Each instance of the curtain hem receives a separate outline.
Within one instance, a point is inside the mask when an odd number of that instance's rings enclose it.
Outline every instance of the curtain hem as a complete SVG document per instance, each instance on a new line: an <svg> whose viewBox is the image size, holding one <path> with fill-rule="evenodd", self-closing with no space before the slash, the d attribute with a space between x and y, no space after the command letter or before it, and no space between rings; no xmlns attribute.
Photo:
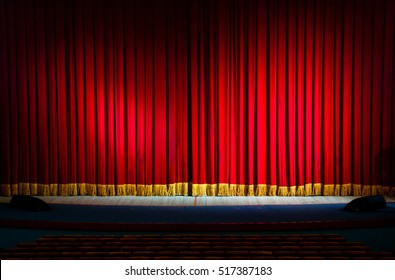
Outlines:
<svg viewBox="0 0 395 280"><path fill-rule="evenodd" d="M180 182L169 184L155 184L151 185L137 184L100 184L80 183L58 184L21 183L17 184L0 184L0 196L27 195L52 196L159 196L186 196L190 195L195 196L265 196L359 196L380 195L395 196L395 186L368 185L354 184L350 183L346 184L329 184L313 183L297 186L282 186L263 184L251 185L219 183L221 184L193 184L185 182Z"/></svg>

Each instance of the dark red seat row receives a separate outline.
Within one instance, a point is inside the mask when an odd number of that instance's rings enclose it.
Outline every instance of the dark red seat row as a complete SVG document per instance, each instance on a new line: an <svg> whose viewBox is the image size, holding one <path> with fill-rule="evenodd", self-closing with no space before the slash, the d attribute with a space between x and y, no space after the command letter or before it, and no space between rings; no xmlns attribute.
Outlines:
<svg viewBox="0 0 395 280"><path fill-rule="evenodd" d="M0 252L0 259L395 259L394 255L389 252L370 252L369 247L359 242L350 242L341 236L333 234L306 234L268 235L200 234L140 235L61 235L57 236L51 235L44 236L32 243L20 243L14 248L7 249Z"/></svg>

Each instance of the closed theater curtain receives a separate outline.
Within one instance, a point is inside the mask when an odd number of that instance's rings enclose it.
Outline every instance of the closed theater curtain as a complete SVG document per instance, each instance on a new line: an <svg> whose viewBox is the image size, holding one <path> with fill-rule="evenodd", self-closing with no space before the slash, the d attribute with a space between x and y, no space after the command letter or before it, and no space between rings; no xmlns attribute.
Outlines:
<svg viewBox="0 0 395 280"><path fill-rule="evenodd" d="M395 0L200 0L134 0L130 1L58 0L0 0L0 195L7 196L19 194L36 195L160 195L232 196L295 195L354 195L395 194Z"/></svg>

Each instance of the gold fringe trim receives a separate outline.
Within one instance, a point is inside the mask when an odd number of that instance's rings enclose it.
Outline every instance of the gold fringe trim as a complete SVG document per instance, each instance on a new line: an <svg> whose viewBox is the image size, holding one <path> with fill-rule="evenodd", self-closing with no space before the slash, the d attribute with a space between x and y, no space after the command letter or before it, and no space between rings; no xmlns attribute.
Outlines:
<svg viewBox="0 0 395 280"><path fill-rule="evenodd" d="M229 191L230 191L229 195L231 196L235 196L237 195L237 191L238 187L237 186L239 185L235 184L230 184L229 187Z"/></svg>
<svg viewBox="0 0 395 280"><path fill-rule="evenodd" d="M350 196L352 192L351 193L352 187L351 189L351 184L343 184L341 188L341 194L339 195L344 196Z"/></svg>
<svg viewBox="0 0 395 280"><path fill-rule="evenodd" d="M335 185L324 185L324 191L323 195L326 196L333 196L335 192Z"/></svg>
<svg viewBox="0 0 395 280"><path fill-rule="evenodd" d="M175 190L174 194L171 195L188 195L188 184L186 183L174 183L176 184L171 184L174 185Z"/></svg>
<svg viewBox="0 0 395 280"><path fill-rule="evenodd" d="M362 196L370 196L371 194L371 190L372 192L371 186L367 185L365 185L362 190Z"/></svg>
<svg viewBox="0 0 395 280"><path fill-rule="evenodd" d="M100 196L107 196L107 194L106 185L100 184L98 184L97 187L97 195Z"/></svg>
<svg viewBox="0 0 395 280"><path fill-rule="evenodd" d="M57 196L58 194L58 184L50 184L49 188L50 192L50 195L53 196Z"/></svg>
<svg viewBox="0 0 395 280"><path fill-rule="evenodd" d="M302 185L297 187L296 196L305 196L305 187L306 186Z"/></svg>
<svg viewBox="0 0 395 280"><path fill-rule="evenodd" d="M12 184L11 187L11 195L15 195L22 194L24 193L20 193L19 190L18 184Z"/></svg>
<svg viewBox="0 0 395 280"><path fill-rule="evenodd" d="M26 193L28 195L32 195L31 191L30 190L30 184L28 183L20 183L18 187L19 192L24 193Z"/></svg>
<svg viewBox="0 0 395 280"><path fill-rule="evenodd" d="M305 196L311 196L313 193L312 188L312 184L310 183L308 184L306 184L305 187Z"/></svg>
<svg viewBox="0 0 395 280"><path fill-rule="evenodd" d="M188 196L188 192L189 184L187 182L184 182L180 183L176 183L177 187L177 190L176 194L179 195Z"/></svg>
<svg viewBox="0 0 395 280"><path fill-rule="evenodd" d="M127 184L123 185L125 186L125 195L130 196L136 196L137 194L137 185L135 184Z"/></svg>
<svg viewBox="0 0 395 280"><path fill-rule="evenodd" d="M288 196L296 196L296 186L291 186L290 188L289 186Z"/></svg>
<svg viewBox="0 0 395 280"><path fill-rule="evenodd" d="M361 196L362 194L362 188L360 184L354 184L353 187L353 195L356 196Z"/></svg>
<svg viewBox="0 0 395 280"><path fill-rule="evenodd" d="M246 186L244 185L237 185L236 187L237 193L236 191L237 195L238 196L245 196L246 194Z"/></svg>
<svg viewBox="0 0 395 280"><path fill-rule="evenodd" d="M277 188L277 186L275 185L270 185L269 188L268 195L271 196L276 196Z"/></svg>
<svg viewBox="0 0 395 280"><path fill-rule="evenodd" d="M192 187L192 196L207 196L207 185L209 184L193 184Z"/></svg>
<svg viewBox="0 0 395 280"><path fill-rule="evenodd" d="M340 196L341 192L341 184L335 184L334 187L334 196Z"/></svg>
<svg viewBox="0 0 395 280"><path fill-rule="evenodd" d="M152 195L159 196L168 196L167 185L163 184L164 185L159 185L155 184L157 185L153 185L153 191Z"/></svg>
<svg viewBox="0 0 395 280"><path fill-rule="evenodd" d="M267 194L268 185L264 184L258 184L256 190L255 194L257 195L255 196L266 196Z"/></svg>
<svg viewBox="0 0 395 280"><path fill-rule="evenodd" d="M372 188L372 195L382 195L383 193L383 187L379 185L373 185Z"/></svg>
<svg viewBox="0 0 395 280"><path fill-rule="evenodd" d="M248 187L248 191L247 196L255 196L255 194L254 185L249 185Z"/></svg>
<svg viewBox="0 0 395 280"><path fill-rule="evenodd" d="M125 196L126 194L126 189L125 185L116 185L116 196Z"/></svg>
<svg viewBox="0 0 395 280"><path fill-rule="evenodd" d="M31 195L37 195L38 193L38 184L36 183L31 183L30 186L30 191Z"/></svg>
<svg viewBox="0 0 395 280"><path fill-rule="evenodd" d="M207 195L210 196L216 196L217 194L218 185L216 184L208 184L207 189Z"/></svg>
<svg viewBox="0 0 395 280"><path fill-rule="evenodd" d="M115 196L115 185L107 185L106 188L106 194L109 196Z"/></svg>
<svg viewBox="0 0 395 280"><path fill-rule="evenodd" d="M313 186L313 194L317 196L320 196L322 191L322 184L320 183L315 183Z"/></svg>
<svg viewBox="0 0 395 280"><path fill-rule="evenodd" d="M218 184L218 196L229 196L229 185L227 184L220 184L222 183Z"/></svg>
<svg viewBox="0 0 395 280"><path fill-rule="evenodd" d="M96 196L98 192L97 186L98 188L97 184L86 184L86 187L87 195L94 196Z"/></svg>
<svg viewBox="0 0 395 280"><path fill-rule="evenodd" d="M87 190L86 185L85 183L79 183L78 185L77 183L78 189L78 194L84 196L87 194Z"/></svg>
<svg viewBox="0 0 395 280"><path fill-rule="evenodd" d="M170 196L176 196L177 190L177 185L175 184L169 184L167 188L167 195Z"/></svg>
<svg viewBox="0 0 395 280"><path fill-rule="evenodd" d="M190 194L194 196L313 196L361 196L378 195L395 196L395 187L391 186L353 184L330 184L312 183L296 186L281 186L262 184L255 185L233 184L219 183L221 184L192 184L185 182L177 182L179 183L146 185L140 184L119 184L121 185L107 184L73 183L65 184L44 184L32 183L0 184L0 196L9 196L21 194L26 195L53 196L73 196L80 195L97 196L172 196L181 195L186 196Z"/></svg>
<svg viewBox="0 0 395 280"><path fill-rule="evenodd" d="M11 196L11 190L10 185L5 184L1 184L0 186L1 190L1 196Z"/></svg>
<svg viewBox="0 0 395 280"><path fill-rule="evenodd" d="M278 196L288 196L288 187L284 186L279 186L278 189Z"/></svg>

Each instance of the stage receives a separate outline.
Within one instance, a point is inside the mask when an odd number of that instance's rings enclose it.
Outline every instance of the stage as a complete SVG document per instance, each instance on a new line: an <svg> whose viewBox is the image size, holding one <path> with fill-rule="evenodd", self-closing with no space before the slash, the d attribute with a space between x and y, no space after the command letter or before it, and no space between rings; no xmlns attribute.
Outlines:
<svg viewBox="0 0 395 280"><path fill-rule="evenodd" d="M20 209L9 208L10 197L0 197L0 216L1 232L9 237L1 243L1 247L11 247L20 242L24 241L29 242L45 234L135 234L141 232L148 234L189 233L195 233L204 232L214 234L227 232L231 234L246 234L251 233L264 234L289 232L296 233L305 232L338 233L352 240L364 242L376 250L382 250L395 249L395 242L392 237L395 229L395 200L391 197L385 197L388 207L371 212L355 213L343 211L344 206L356 197L327 196L291 197L188 197L181 196L169 197L149 197L121 196L97 197L87 196L59 197L39 197L51 206L52 210L47 212L31 212ZM379 241L376 236L381 236Z"/></svg>
<svg viewBox="0 0 395 280"><path fill-rule="evenodd" d="M369 212L355 213L343 211L344 206L355 197L259 197L186 197L182 196L168 197L144 197L118 196L100 197L75 196L71 197L37 197L50 204L51 210L47 212L33 212L9 207L10 197L0 197L0 218L3 225L9 227L27 228L112 231L116 230L123 231L244 231L322 229L391 226L395 226L395 200L386 196L387 208Z"/></svg>
<svg viewBox="0 0 395 280"><path fill-rule="evenodd" d="M108 196L104 197L96 196L35 196L50 204L92 205L123 206L253 206L276 205L309 205L332 204L346 204L357 197L351 196L308 196L304 197L296 196L291 197L265 196L260 197L255 196L214 197L207 197L177 196L166 197L154 196L145 197L135 196ZM12 197L0 197L0 203L8 203ZM385 196L387 203L395 203L395 197L391 197Z"/></svg>

